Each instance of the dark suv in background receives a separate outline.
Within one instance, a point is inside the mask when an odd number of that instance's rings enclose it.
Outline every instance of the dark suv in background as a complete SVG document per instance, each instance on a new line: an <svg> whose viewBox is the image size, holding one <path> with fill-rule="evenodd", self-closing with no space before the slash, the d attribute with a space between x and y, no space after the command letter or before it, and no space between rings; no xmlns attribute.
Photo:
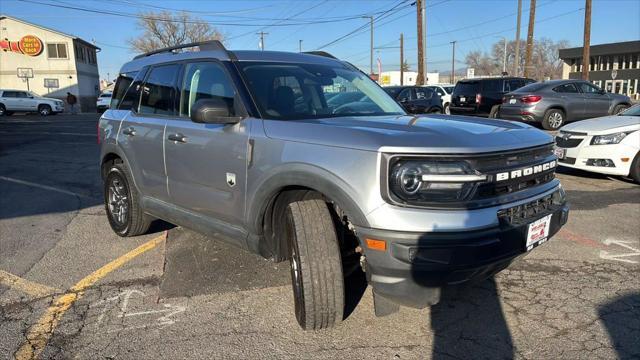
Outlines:
<svg viewBox="0 0 640 360"><path fill-rule="evenodd" d="M498 109L505 94L516 90L535 81L531 79L515 77L503 77L501 78L469 79L458 81L453 91L450 108L451 114L462 115L470 115L496 117Z"/></svg>
<svg viewBox="0 0 640 360"><path fill-rule="evenodd" d="M419 86L391 86L382 88L403 107L408 112L414 114L441 113L443 112L442 99L433 89Z"/></svg>

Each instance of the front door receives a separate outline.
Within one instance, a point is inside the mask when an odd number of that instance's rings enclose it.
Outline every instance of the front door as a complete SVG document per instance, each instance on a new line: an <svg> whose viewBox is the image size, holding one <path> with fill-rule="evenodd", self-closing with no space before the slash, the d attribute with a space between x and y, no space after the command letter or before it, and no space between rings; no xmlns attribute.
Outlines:
<svg viewBox="0 0 640 360"><path fill-rule="evenodd" d="M236 92L233 84L223 65L214 61L185 63L183 78L180 82L179 119L168 119L165 138L165 157L168 180L168 186L171 202L194 213L211 219L220 220L236 227L242 227L244 221L246 172L247 168L247 153L250 123L246 121L228 125L195 123L190 120L191 110L198 100L218 97L233 105ZM230 239L241 244L244 239Z"/></svg>
<svg viewBox="0 0 640 360"><path fill-rule="evenodd" d="M609 115L610 102L610 98L608 94L590 83L582 82L578 84L583 94L585 101L585 118L592 118Z"/></svg>

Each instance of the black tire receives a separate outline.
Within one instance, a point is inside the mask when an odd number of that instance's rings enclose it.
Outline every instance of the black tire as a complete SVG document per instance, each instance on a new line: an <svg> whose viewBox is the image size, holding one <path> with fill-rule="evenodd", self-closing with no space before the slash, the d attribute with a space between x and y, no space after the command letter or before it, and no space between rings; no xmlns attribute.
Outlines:
<svg viewBox="0 0 640 360"><path fill-rule="evenodd" d="M110 225L114 232L118 235L124 237L128 237L140 235L146 233L149 229L152 218L144 213L140 202L140 198L135 187L131 186L133 182L130 174L122 162L118 162L111 165L107 171L104 183L104 192L105 208ZM121 217L118 215L123 213L124 208L124 216Z"/></svg>
<svg viewBox="0 0 640 360"><path fill-rule="evenodd" d="M2 104L0 104L0 116L2 116L7 115L5 106Z"/></svg>
<svg viewBox="0 0 640 360"><path fill-rule="evenodd" d="M429 111L430 114L442 114L442 109L437 107L433 107L435 108L431 108Z"/></svg>
<svg viewBox="0 0 640 360"><path fill-rule="evenodd" d="M443 113L449 115L450 115L450 104L448 103L444 105L444 108Z"/></svg>
<svg viewBox="0 0 640 360"><path fill-rule="evenodd" d="M542 127L547 130L558 130L561 126L565 124L566 120L565 115L563 111L559 109L550 109L545 112L542 123Z"/></svg>
<svg viewBox="0 0 640 360"><path fill-rule="evenodd" d="M42 116L48 116L52 114L52 107L46 104L42 104L38 106L38 113Z"/></svg>
<svg viewBox="0 0 640 360"><path fill-rule="evenodd" d="M500 105L494 105L491 109L490 111L489 118L499 118L500 114L499 116Z"/></svg>
<svg viewBox="0 0 640 360"><path fill-rule="evenodd" d="M306 330L316 330L333 327L341 322L343 318L345 296L342 264L340 250L334 224L325 200L305 197L301 200L290 203L287 208L285 215L285 231L289 249L290 263L296 318L301 327Z"/></svg>
<svg viewBox="0 0 640 360"><path fill-rule="evenodd" d="M640 184L640 151L635 157L632 163L629 176L638 184Z"/></svg>
<svg viewBox="0 0 640 360"><path fill-rule="evenodd" d="M623 111L627 109L628 107L627 105L619 104L614 107L612 115L616 115Z"/></svg>
<svg viewBox="0 0 640 360"><path fill-rule="evenodd" d="M12 111L5 111L5 115L7 116L11 116L15 113Z"/></svg>

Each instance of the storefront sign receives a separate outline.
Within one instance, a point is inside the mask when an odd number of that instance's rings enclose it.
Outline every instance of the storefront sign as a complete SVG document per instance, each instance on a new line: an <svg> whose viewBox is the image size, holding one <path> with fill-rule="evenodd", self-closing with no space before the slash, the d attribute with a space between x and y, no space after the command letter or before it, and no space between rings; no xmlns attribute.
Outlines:
<svg viewBox="0 0 640 360"><path fill-rule="evenodd" d="M29 56L36 56L40 55L43 51L43 44L41 40L37 37L33 35L25 35L18 41L10 41L6 39L0 41L0 49L4 51L8 51L23 54Z"/></svg>

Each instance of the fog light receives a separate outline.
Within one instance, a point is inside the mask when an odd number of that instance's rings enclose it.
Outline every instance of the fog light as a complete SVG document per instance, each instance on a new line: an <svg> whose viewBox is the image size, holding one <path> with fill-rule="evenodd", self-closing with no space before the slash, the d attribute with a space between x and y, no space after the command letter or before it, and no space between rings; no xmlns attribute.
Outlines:
<svg viewBox="0 0 640 360"><path fill-rule="evenodd" d="M609 159L588 159L586 163L587 166L607 167L615 167L615 165L613 161Z"/></svg>

